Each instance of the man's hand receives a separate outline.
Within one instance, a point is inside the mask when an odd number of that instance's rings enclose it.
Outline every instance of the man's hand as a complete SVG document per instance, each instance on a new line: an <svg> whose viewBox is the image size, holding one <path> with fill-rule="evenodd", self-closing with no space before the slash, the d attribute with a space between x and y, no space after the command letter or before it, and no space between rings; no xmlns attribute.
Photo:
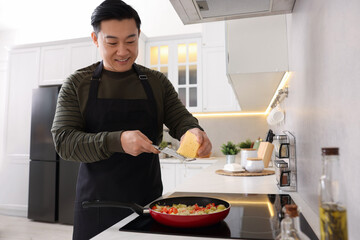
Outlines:
<svg viewBox="0 0 360 240"><path fill-rule="evenodd" d="M121 134L120 139L124 152L133 156L137 156L142 153L144 152L157 154L160 152L152 146L152 141L149 139L142 133L138 130L134 130L132 131L125 131Z"/></svg>
<svg viewBox="0 0 360 240"><path fill-rule="evenodd" d="M206 157L210 155L211 154L212 146L212 145L206 133L198 128L193 128L188 130L189 131L194 134L197 138L197 140L200 145L197 154L199 157ZM183 138L185 134L181 137L180 145L181 143Z"/></svg>

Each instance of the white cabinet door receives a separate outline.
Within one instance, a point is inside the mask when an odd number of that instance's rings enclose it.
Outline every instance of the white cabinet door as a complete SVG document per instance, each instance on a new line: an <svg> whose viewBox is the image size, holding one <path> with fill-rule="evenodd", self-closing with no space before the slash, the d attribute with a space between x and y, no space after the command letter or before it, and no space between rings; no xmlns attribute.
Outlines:
<svg viewBox="0 0 360 240"><path fill-rule="evenodd" d="M174 190L176 186L176 164L170 163L161 163L161 174L163 185L163 194L165 194Z"/></svg>
<svg viewBox="0 0 360 240"><path fill-rule="evenodd" d="M203 23L202 26L202 43L203 47L212 47L225 46L225 32L226 34L225 27L225 22L223 21L218 21L216 22L211 22Z"/></svg>
<svg viewBox="0 0 360 240"><path fill-rule="evenodd" d="M284 71L288 70L287 34L286 21L286 15L274 15L254 18L250 18L228 21L226 22L227 28L227 51L229 55L228 62L228 74L247 73L263 73Z"/></svg>
<svg viewBox="0 0 360 240"><path fill-rule="evenodd" d="M41 50L41 57L40 72L39 85L46 85L61 84L69 72L69 62L67 61L69 58L69 49L66 44L62 45L58 45L42 47Z"/></svg>
<svg viewBox="0 0 360 240"><path fill-rule="evenodd" d="M97 49L91 40L83 40L85 41L71 43L71 42L64 44L57 44L41 47L41 59L39 85L44 85L42 86L51 85L62 84L65 78L66 78L77 70L88 66L94 63L98 60Z"/></svg>
<svg viewBox="0 0 360 240"><path fill-rule="evenodd" d="M210 112L233 111L239 111L240 108L236 99L235 95L226 75L225 46L219 47L204 47L202 51L203 55L203 112Z"/></svg>
<svg viewBox="0 0 360 240"><path fill-rule="evenodd" d="M8 101L6 117L6 138L5 142L6 146L5 150L7 156L23 156L29 154L30 144L30 129L31 119L32 89L36 88L39 75L39 68L40 48L29 48L31 49L11 50L9 56L9 84Z"/></svg>
<svg viewBox="0 0 360 240"><path fill-rule="evenodd" d="M77 70L88 66L96 62L97 60L97 49L93 42L89 42L70 44L69 43L70 53L70 72L67 74L71 74L73 73Z"/></svg>
<svg viewBox="0 0 360 240"><path fill-rule="evenodd" d="M211 165L212 164L176 164L176 185L177 185L181 184L184 180L197 174L201 172L202 170Z"/></svg>

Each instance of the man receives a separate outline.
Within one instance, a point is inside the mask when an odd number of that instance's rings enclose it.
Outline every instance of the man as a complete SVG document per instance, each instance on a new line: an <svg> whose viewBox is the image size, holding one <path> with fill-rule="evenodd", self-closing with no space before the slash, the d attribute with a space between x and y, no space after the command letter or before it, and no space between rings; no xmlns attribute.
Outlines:
<svg viewBox="0 0 360 240"><path fill-rule="evenodd" d="M129 210L104 208L82 208L81 203L85 201L97 200L129 202L135 202L141 205L145 205L162 195L162 185L158 152L151 144L159 144L162 139L163 123L170 129L170 135L180 140L187 130L195 134L201 146L198 151L199 157L208 155L211 150L211 144L206 134L198 124L197 119L192 116L182 104L169 80L160 72L154 71L134 63L138 54L138 44L141 21L136 11L131 7L120 0L106 0L97 7L92 14L91 21L94 31L91 36L101 55L102 61L77 71L66 79L60 90L57 107L52 129L56 150L63 159L81 162L77 184L75 206L74 229L73 239L89 239L122 219L130 214Z"/></svg>

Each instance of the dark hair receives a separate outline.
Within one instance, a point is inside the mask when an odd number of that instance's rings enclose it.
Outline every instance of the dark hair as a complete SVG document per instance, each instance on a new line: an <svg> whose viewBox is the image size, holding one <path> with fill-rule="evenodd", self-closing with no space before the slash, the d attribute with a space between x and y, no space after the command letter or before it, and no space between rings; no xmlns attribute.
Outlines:
<svg viewBox="0 0 360 240"><path fill-rule="evenodd" d="M95 33L97 34L100 30L100 25L101 21L106 20L115 19L119 20L130 19L134 19L136 23L138 30L140 30L141 21L139 16L136 10L134 10L131 6L120 0L106 0L100 4L94 11L92 14L91 19L91 24L93 27Z"/></svg>

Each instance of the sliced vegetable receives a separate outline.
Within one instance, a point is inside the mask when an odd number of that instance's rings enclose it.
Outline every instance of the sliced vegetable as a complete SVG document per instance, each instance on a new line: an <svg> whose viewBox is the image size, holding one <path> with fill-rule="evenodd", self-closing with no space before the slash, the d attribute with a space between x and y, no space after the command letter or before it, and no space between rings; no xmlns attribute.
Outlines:
<svg viewBox="0 0 360 240"><path fill-rule="evenodd" d="M204 207L197 204L186 206L188 205L180 204L174 204L171 206L166 206L156 205L152 207L152 211L153 210L157 212L168 214L181 215L200 215L209 214L217 212L224 211L226 208L223 204L215 205L215 203L211 203L209 204L208 204Z"/></svg>

